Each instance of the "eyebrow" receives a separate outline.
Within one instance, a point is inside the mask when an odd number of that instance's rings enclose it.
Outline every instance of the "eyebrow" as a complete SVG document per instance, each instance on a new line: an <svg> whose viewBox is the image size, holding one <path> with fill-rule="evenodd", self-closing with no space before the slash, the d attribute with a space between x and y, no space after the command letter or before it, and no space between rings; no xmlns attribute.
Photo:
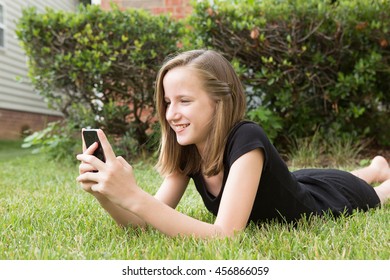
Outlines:
<svg viewBox="0 0 390 280"><path fill-rule="evenodd" d="M173 97L177 99L186 98L194 98L194 96L190 95L180 95ZM164 100L165 100L169 99L170 101L170 98L164 95Z"/></svg>

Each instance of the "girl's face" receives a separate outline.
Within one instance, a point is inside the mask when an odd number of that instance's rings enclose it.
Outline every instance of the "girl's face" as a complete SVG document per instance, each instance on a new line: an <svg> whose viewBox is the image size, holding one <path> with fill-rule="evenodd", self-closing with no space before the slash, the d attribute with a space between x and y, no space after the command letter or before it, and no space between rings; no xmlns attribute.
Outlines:
<svg viewBox="0 0 390 280"><path fill-rule="evenodd" d="M177 67L168 71L163 80L164 94L164 100L167 106L166 113L166 119L170 126L176 134L177 142L181 145L186 145L195 144L200 154L202 155L211 126L211 122L215 112L215 103L203 89L201 81L194 72L187 68L183 67Z"/></svg>

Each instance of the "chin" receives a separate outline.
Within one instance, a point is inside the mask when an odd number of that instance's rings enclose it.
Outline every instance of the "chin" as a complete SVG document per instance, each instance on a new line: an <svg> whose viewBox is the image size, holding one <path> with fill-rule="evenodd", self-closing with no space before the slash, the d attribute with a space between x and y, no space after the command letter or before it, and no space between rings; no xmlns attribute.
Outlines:
<svg viewBox="0 0 390 280"><path fill-rule="evenodd" d="M193 144L191 141L189 141L182 139L177 139L178 144L182 146L187 146Z"/></svg>
<svg viewBox="0 0 390 280"><path fill-rule="evenodd" d="M181 146L188 146L192 144L190 143L185 142L181 141L178 141L178 144Z"/></svg>

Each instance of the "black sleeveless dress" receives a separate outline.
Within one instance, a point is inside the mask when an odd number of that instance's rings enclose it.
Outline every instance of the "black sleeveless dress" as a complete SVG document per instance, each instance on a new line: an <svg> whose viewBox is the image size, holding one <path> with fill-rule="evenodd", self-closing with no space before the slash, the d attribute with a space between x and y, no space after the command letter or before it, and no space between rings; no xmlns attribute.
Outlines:
<svg viewBox="0 0 390 280"><path fill-rule="evenodd" d="M242 121L232 129L228 138L224 155L224 175L222 188L217 198L207 191L204 179L201 173L190 175L208 210L217 216L224 188L231 166L238 158L254 149L259 148L263 150L265 160L260 183L248 223L252 221L256 223L274 220L289 222L299 220L302 216L321 215L327 212L336 217L342 214L351 214L353 210L358 209L365 211L380 205L380 200L373 188L364 181L348 172L332 169L306 169L290 172L285 163L260 126L252 122ZM237 186L245 192L245 185Z"/></svg>

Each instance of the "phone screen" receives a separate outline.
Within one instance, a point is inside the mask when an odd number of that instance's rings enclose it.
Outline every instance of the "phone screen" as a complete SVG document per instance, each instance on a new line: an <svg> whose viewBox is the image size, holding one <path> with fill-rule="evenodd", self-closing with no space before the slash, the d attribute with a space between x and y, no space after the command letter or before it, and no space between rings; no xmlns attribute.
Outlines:
<svg viewBox="0 0 390 280"><path fill-rule="evenodd" d="M97 130L95 129L84 129L83 132L83 137L87 148L93 144L93 143L98 142L98 147L95 151L93 155L100 159L101 161L105 162L105 159L104 152L97 134Z"/></svg>

